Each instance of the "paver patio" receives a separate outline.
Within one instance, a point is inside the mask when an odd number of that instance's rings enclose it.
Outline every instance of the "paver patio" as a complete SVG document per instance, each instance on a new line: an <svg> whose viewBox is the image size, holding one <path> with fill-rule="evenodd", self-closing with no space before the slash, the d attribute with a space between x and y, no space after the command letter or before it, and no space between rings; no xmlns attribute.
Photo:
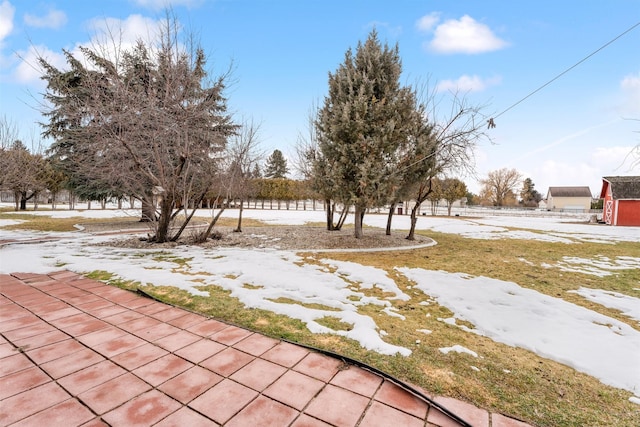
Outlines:
<svg viewBox="0 0 640 427"><path fill-rule="evenodd" d="M467 403L448 398L430 396L426 399L375 373L320 353L158 302L66 271L47 274L26 274L0 275L0 426L192 426L449 426L526 427L525 423L483 410Z"/></svg>

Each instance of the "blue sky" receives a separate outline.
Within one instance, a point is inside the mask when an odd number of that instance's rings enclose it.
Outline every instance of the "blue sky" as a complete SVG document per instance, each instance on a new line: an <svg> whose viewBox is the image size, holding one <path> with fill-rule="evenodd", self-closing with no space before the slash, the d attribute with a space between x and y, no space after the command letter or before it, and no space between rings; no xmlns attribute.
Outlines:
<svg viewBox="0 0 640 427"><path fill-rule="evenodd" d="M222 73L233 63L232 84L227 92L230 107L239 120L244 117L261 123L262 148L268 154L277 148L292 157L298 134L306 132L309 110L326 96L328 73L336 70L348 48L355 48L375 26L383 43L398 44L404 70L402 79L405 84L427 84L440 101L435 119L448 116L447 102L455 90L473 105L483 105L483 115L496 118L497 127L489 131L494 143L482 142L475 153L478 179L495 169L514 168L534 182L536 189L545 195L549 186L588 185L594 194L600 191L602 175L640 175L640 162L627 157L640 140L640 25L519 104L509 108L640 21L640 0L492 1L469 1L295 0L172 0L173 11L187 32L196 34L208 55L213 76ZM111 28L122 28L125 44L151 33L163 16L164 0L106 0L102 1L60 0L0 0L0 115L19 125L23 141L39 141L41 115L38 110L44 88L34 61L35 51L62 67L61 51L89 45L108 21ZM463 178L472 191L480 189L475 177Z"/></svg>

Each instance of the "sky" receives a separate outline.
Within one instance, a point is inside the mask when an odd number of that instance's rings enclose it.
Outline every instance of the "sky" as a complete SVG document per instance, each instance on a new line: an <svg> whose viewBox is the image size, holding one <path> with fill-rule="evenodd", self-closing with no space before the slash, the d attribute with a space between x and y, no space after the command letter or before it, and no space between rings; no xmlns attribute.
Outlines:
<svg viewBox="0 0 640 427"><path fill-rule="evenodd" d="M475 176L461 176L472 192L479 192L479 180L495 169L514 168L525 178L531 178L537 190L545 197L549 186L588 186L593 194L599 194L603 176L640 175L640 149L630 156L640 143L640 10L639 0L498 1L446 0L388 2L383 0L317 1L278 0L176 0L169 2L185 33L196 35L208 55L211 77L232 70L227 93L230 110L239 121L250 119L260 124L261 149L268 155L276 148L284 153L292 167L297 139L308 132L308 119L314 105L321 105L328 91L328 75L337 69L349 48L355 49L375 27L382 42L398 46L403 66L402 84L428 88L437 102L431 120L441 121L450 116L450 102L454 93L481 109L483 116L495 118L496 128L487 130L492 141L481 141L475 153ZM122 29L124 47L152 33L164 15L165 0L114 0L95 2L72 0L0 0L0 116L18 125L24 142L49 144L40 139L43 84L35 58L40 55L63 68L62 49L74 52L99 40L105 28Z"/></svg>
<svg viewBox="0 0 640 427"><path fill-rule="evenodd" d="M1 248L0 273L24 272L43 273L64 269L80 273L96 270L108 271L123 279L178 287L198 295L208 294L195 286L211 284L224 288L247 307L264 309L299 320L313 333L327 333L345 336L359 342L363 348L385 354L411 355L413 346L401 347L388 342L393 330L385 331L375 322L378 316L392 316L400 323L406 319L395 306L409 301L427 306L434 304L446 307L453 313L452 317L435 320L510 346L522 348L590 375L604 383L633 393L629 400L640 405L640 367L636 361L640 350L640 332L630 325L640 321L640 288L633 288L624 293L582 287L568 291L602 306L618 310L629 319L624 322L562 299L561 292L550 296L509 281L467 274L463 271L451 272L396 266L394 271L415 283L402 290L385 270L352 262L338 261L321 256L318 263L306 263L304 258L293 252L261 247L263 240L256 234L256 249L220 248L206 249L196 246L155 249L130 249L97 244L122 236L102 236L85 233L49 233L7 230L4 226L23 221L2 219L0 223L0 239L30 240L47 236L54 239L27 244L10 244ZM417 227L477 239L515 238L576 243L597 237L602 245L622 240L640 242L640 227L606 227L576 223L579 217L545 216L523 218L507 216L496 217L487 212L462 220L452 217L420 218ZM537 266L524 256L518 260L529 266L555 272L572 271L587 276L605 277L627 269L640 269L640 257L635 253L613 259L597 256L582 258L565 256L561 262ZM321 219L323 211L277 211L248 209L243 217L259 219L267 223L296 225ZM28 211L33 215L98 218L139 214L139 210L101 210L53 211ZM467 348L453 340L439 349L442 353L457 352L468 358L470 372L480 370L473 361L483 357L482 348ZM350 331L334 330L318 321L327 316L354 325ZM430 329L419 328L415 346L429 345ZM385 215L368 215L368 224L384 228ZM377 317L358 312L365 305L379 308ZM408 216L400 216L394 226L400 229L408 228ZM514 227L529 230L529 235L515 234ZM372 296L367 290L375 287L383 292ZM234 210L226 210L225 216L238 215ZM508 376L511 370L506 366L504 373ZM432 324L425 319L425 327ZM288 302L277 302L281 297Z"/></svg>

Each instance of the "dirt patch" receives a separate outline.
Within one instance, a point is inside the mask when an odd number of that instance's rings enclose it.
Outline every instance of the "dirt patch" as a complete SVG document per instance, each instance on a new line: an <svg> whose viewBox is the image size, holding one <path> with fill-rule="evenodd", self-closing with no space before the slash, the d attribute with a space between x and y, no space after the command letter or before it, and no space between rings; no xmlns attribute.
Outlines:
<svg viewBox="0 0 640 427"><path fill-rule="evenodd" d="M243 232L234 232L232 227L214 227L215 238L198 245L205 248L225 247L271 249L303 251L330 250L363 250L410 247L432 243L431 239L419 235L412 241L406 239L407 231L400 232L394 231L390 235L386 235L384 230L375 228L365 228L363 238L355 239L353 229L349 227L338 231L328 231L324 227L304 226L275 226L243 227ZM201 226L190 228L183 233L183 237L177 242L154 244L141 240L139 236L133 237L128 233L149 233L149 227L140 223L128 224L123 228L124 224L118 223L110 227L106 224L92 224L85 228L85 232L98 233L124 233L129 236L104 243L109 246L143 248L168 248L180 245L193 244L195 234L202 230Z"/></svg>

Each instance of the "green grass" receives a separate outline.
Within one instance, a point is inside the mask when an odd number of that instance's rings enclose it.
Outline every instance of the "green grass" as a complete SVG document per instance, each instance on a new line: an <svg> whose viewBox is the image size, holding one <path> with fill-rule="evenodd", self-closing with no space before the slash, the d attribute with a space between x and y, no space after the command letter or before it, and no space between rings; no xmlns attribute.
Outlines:
<svg viewBox="0 0 640 427"><path fill-rule="evenodd" d="M420 386L434 394L448 396L467 401L483 408L525 421L536 426L640 426L640 407L627 401L632 393L604 385L594 378L526 350L505 345L436 320L454 315L448 309L431 301L429 305L419 305L430 297L411 287L415 284L394 271L394 267L413 267L482 276L513 282L521 286L580 305L616 319L640 331L638 323L619 312L591 302L567 291L582 287L609 290L637 296L640 285L640 269L615 271L606 278L541 266L558 264L566 256L592 259L603 256L613 259L620 256L640 257L640 245L633 243L604 244L590 243L563 244L528 240L474 240L455 235L427 232L427 236L436 240L438 245L424 249L393 252L306 254L305 262L318 263L324 258L355 262L386 270L402 290L413 298L408 301L393 301L393 305L406 319L379 315L380 306L359 306L359 313L372 316L380 328L388 333L384 341L413 350L409 357L387 356L365 350L355 341L335 335L310 333L303 322L263 310L248 308L219 286L194 284L197 289L208 292L210 297L196 296L183 290L157 283L152 285L120 280L107 271L90 272L87 276L130 290L141 289L162 301L276 337L326 349L361 361L401 379ZM437 349L459 344L477 352L481 357L455 353L443 354ZM352 326L328 315L318 322L335 330L348 331ZM159 260L175 263L179 269L190 260L159 251L155 256ZM65 224L67 220L46 220L30 216L37 227L58 227L56 221ZM367 295L382 297L380 289L361 290ZM4 216L0 212L0 218L18 219L14 214ZM278 299L279 303L298 303L292 300ZM434 332L427 335L417 329L428 329ZM235 225L235 221L229 220L219 225ZM324 305L308 308L328 309Z"/></svg>

